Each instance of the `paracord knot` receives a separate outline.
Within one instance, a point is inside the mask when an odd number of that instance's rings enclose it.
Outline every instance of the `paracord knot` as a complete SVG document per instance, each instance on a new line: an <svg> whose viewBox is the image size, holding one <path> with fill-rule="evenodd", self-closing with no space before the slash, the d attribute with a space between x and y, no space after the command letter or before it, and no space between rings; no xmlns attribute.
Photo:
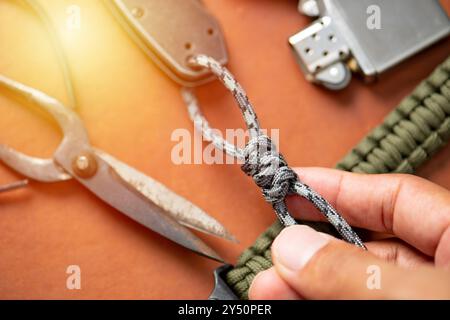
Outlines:
<svg viewBox="0 0 450 320"><path fill-rule="evenodd" d="M266 201L273 205L284 201L286 196L293 192L293 186L298 179L296 174L287 164L283 156L278 152L276 147L268 136L264 135L260 135L250 140L244 150L244 158L245 162L241 168L247 175L252 177L256 184L261 188Z"/></svg>

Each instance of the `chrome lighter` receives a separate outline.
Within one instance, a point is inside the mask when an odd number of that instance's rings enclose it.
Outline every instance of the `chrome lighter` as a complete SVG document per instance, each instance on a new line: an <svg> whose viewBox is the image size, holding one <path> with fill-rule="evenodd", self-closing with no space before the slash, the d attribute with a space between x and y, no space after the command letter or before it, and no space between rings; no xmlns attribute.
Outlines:
<svg viewBox="0 0 450 320"><path fill-rule="evenodd" d="M330 89L336 90L345 88L350 82L353 70L359 72L367 79L372 79L387 70L434 43L448 36L450 29L450 21L446 13L437 0L300 0L299 11L306 15L320 18L303 30L289 38L289 43L307 79L312 82L320 84Z"/></svg>

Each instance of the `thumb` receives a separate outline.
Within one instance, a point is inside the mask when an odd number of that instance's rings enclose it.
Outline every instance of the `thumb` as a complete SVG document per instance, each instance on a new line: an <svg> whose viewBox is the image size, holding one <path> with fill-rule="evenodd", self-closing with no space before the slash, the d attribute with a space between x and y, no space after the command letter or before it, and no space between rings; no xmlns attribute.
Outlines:
<svg viewBox="0 0 450 320"><path fill-rule="evenodd" d="M272 255L276 271L285 282L301 296L307 299L428 299L432 298L443 299L450 299L450 274L432 267L424 267L420 269L404 269L377 258L372 254L357 247L318 232L307 226L297 225L285 229L276 239L272 247Z"/></svg>

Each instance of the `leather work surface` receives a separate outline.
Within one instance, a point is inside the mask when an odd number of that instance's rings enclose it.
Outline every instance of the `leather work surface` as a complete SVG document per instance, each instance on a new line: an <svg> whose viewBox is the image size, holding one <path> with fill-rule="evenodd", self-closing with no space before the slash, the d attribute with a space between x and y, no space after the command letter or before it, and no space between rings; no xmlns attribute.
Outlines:
<svg viewBox="0 0 450 320"><path fill-rule="evenodd" d="M276 219L274 213L250 178L246 177L237 165L175 165L171 159L172 148L178 143L170 139L174 131L183 128L194 131L180 94L180 87L162 73L131 40L100 1L84 0L41 1L58 28L74 77L79 112L93 144L156 179L204 209L221 222L240 240L240 245L203 235L199 235L228 261L234 263L240 253ZM29 188L0 196L0 299L22 298L27 299L205 299L213 288L212 272L219 264L196 255L151 232L112 209L75 181L46 184L31 181ZM309 24L311 20L297 13L297 0L204 0L205 4L222 24L230 55L229 67L246 89L264 128L279 129L280 150L292 167L307 166L332 167L374 127L450 53L450 39L439 43L383 75L377 83L368 85L355 78L348 88L340 92L331 92L306 82L287 44L287 38ZM38 89L67 102L62 75L52 46L40 21L13 1L0 1L0 73ZM51 156L61 137L56 124L23 106L11 95L0 89L0 141L33 156ZM215 82L197 89L202 107L211 124L224 132L228 128L244 128L242 117L231 96L219 83ZM419 170L419 175L450 189L450 145ZM73 264L81 267L81 290L67 290L67 270ZM81 7L81 28L67 28L68 9L72 4ZM0 185L23 178L0 164ZM442 2L450 13L450 0Z"/></svg>

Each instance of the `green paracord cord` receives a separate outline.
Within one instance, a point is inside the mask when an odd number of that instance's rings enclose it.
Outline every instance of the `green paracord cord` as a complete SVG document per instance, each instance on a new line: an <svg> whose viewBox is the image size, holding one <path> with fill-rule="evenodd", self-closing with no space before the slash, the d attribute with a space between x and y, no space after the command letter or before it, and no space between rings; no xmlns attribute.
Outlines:
<svg viewBox="0 0 450 320"><path fill-rule="evenodd" d="M413 173L423 163L446 144L450 138L450 56L434 71L429 78L425 80L415 89L413 93L402 101L398 107L387 116L382 124L376 128L353 149L336 167L342 170L363 173L377 174L382 173ZM245 250L238 260L237 266L226 275L227 282L240 299L248 299L248 290L256 274L267 269L272 266L270 249L273 241L283 228L281 224L277 221L262 234L251 247ZM334 230L328 223L312 222L302 222L320 231L337 236Z"/></svg>

